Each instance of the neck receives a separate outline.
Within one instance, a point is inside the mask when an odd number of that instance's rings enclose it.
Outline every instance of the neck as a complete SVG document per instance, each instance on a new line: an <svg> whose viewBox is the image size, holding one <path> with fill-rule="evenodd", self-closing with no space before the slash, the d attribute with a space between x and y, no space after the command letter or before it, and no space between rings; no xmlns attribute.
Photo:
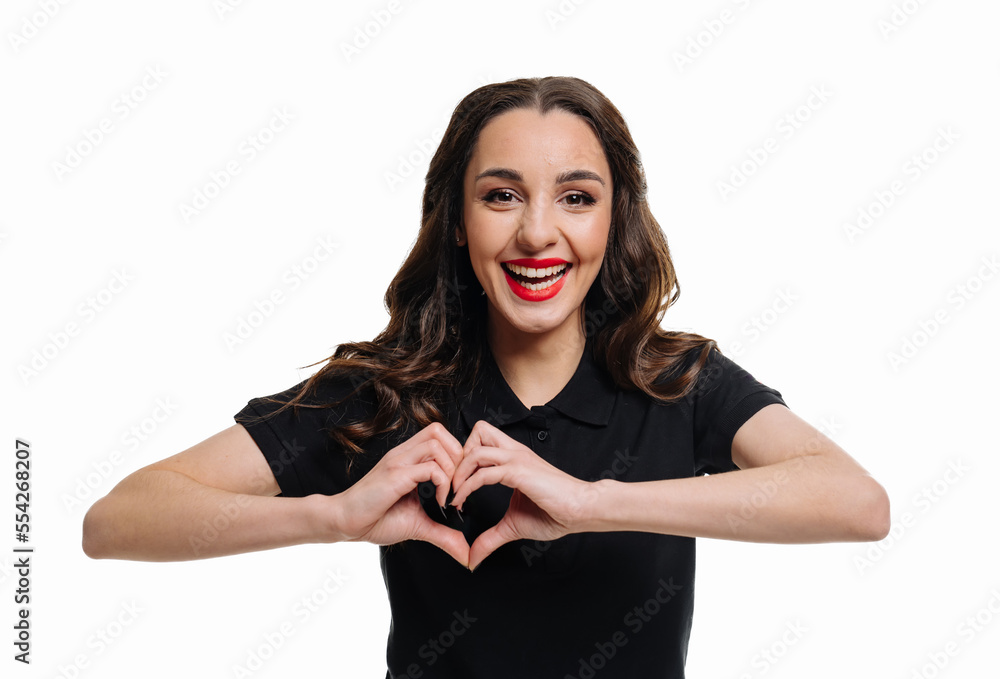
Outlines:
<svg viewBox="0 0 1000 679"><path fill-rule="evenodd" d="M576 371L584 350L586 341L578 320L574 316L573 321L545 333L526 333L504 324L495 323L490 317L487 336L494 359L509 386L526 407L545 404L562 390Z"/></svg>

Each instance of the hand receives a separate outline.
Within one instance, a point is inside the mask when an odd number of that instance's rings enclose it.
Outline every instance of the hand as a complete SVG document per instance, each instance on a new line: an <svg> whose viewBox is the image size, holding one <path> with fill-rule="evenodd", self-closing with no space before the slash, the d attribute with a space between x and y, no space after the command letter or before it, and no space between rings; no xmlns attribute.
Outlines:
<svg viewBox="0 0 1000 679"><path fill-rule="evenodd" d="M432 423L406 441L392 449L361 479L345 491L337 495L339 507L338 530L347 541L363 541L381 545L392 544L411 539L422 540L438 546L464 566L468 567L469 545L462 533L430 519L420 503L416 488L420 482L432 481L437 488L437 499L440 507L446 504L454 473L463 456L462 446L441 423Z"/></svg>
<svg viewBox="0 0 1000 679"><path fill-rule="evenodd" d="M471 493L482 486L499 483L514 490L508 509L501 521L478 536L469 551L469 568L474 569L490 554L502 545L517 539L552 540L580 530L583 518L585 500L592 491L592 484L572 476L551 465L525 446L515 441L495 427L484 421L477 421L463 449L464 455L457 467L452 480L455 496L451 504L459 508Z"/></svg>

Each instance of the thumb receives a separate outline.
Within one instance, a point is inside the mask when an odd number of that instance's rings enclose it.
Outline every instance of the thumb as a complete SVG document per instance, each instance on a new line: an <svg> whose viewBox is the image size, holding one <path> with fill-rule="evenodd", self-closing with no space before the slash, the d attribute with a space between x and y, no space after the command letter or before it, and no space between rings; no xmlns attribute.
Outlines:
<svg viewBox="0 0 1000 679"><path fill-rule="evenodd" d="M503 520L480 534L473 543L469 552L469 570L475 570L490 554L503 545L519 538L509 523L506 515Z"/></svg>
<svg viewBox="0 0 1000 679"><path fill-rule="evenodd" d="M434 545L440 548L465 567L469 568L469 545L463 533L432 520L421 510L418 520L414 538Z"/></svg>

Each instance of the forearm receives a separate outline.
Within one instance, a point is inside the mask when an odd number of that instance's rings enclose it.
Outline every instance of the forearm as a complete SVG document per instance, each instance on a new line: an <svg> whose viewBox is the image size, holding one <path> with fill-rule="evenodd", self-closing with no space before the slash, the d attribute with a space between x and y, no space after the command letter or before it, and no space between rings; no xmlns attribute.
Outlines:
<svg viewBox="0 0 1000 679"><path fill-rule="evenodd" d="M316 496L304 498L289 498L233 493L204 485L181 473L167 470L141 470L124 479L110 494L93 505L83 521L83 549L90 557L156 561L175 561L207 558L314 542L335 541L319 500L333 500Z"/></svg>
<svg viewBox="0 0 1000 679"><path fill-rule="evenodd" d="M882 536L888 501L881 486L868 475L853 469L838 468L821 456L808 455L768 466L698 477L631 483L605 479L592 484L581 524L589 531L638 531L694 537L706 537L756 542L799 543L876 540Z"/></svg>

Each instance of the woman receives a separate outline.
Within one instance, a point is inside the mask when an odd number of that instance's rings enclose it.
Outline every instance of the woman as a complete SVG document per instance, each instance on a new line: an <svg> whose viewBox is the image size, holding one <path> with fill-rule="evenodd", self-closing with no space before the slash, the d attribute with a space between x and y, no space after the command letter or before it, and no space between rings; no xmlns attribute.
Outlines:
<svg viewBox="0 0 1000 679"><path fill-rule="evenodd" d="M634 676L682 677L693 608L695 536L771 542L879 540L888 532L888 500L883 488L837 445L790 411L778 392L756 381L702 336L660 330L659 322L679 293L664 235L649 210L639 154L619 112L598 90L576 78L520 79L481 87L460 102L428 170L419 239L385 294L391 322L374 341L341 345L318 374L283 393L250 401L229 429L130 476L91 508L84 522L84 549L90 557L165 560L204 558L310 542L365 541L381 545L381 565L392 610L387 677ZM222 512L232 520L212 540L189 532Z"/></svg>

